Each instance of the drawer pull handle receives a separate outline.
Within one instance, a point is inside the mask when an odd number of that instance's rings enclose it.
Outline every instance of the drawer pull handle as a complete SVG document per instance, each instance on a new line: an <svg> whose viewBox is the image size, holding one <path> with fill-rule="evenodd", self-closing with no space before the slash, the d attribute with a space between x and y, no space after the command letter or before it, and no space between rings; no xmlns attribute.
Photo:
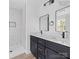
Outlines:
<svg viewBox="0 0 79 59"><path fill-rule="evenodd" d="M41 50L43 49L39 48L40 51L43 51Z"/></svg>

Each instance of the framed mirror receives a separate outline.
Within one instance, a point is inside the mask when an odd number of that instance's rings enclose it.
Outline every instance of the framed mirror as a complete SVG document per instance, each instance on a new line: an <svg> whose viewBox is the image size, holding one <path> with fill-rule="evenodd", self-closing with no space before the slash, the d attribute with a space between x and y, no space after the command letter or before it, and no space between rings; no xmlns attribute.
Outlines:
<svg viewBox="0 0 79 59"><path fill-rule="evenodd" d="M60 32L64 32L69 31L70 25L70 6L66 6L68 7L65 7L56 11L55 14L55 30Z"/></svg>
<svg viewBox="0 0 79 59"><path fill-rule="evenodd" d="M41 16L39 19L39 27L40 31L49 31L49 14L48 14Z"/></svg>

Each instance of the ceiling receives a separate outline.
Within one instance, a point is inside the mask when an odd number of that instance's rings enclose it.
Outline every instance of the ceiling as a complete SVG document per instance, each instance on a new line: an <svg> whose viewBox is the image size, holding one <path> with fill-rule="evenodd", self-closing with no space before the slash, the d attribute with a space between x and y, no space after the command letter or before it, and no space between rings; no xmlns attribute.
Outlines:
<svg viewBox="0 0 79 59"><path fill-rule="evenodd" d="M9 7L12 8L21 9L25 6L26 2L26 0L9 0Z"/></svg>

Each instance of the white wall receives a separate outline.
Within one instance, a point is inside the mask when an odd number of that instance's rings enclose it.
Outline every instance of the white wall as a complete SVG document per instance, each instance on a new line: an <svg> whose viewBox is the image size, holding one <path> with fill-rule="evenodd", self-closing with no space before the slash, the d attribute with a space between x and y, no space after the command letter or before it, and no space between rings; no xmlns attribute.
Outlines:
<svg viewBox="0 0 79 59"><path fill-rule="evenodd" d="M27 0L26 3L26 30L27 34L26 32L27 41L26 46L27 44L27 50L30 50L30 34L34 32L39 32L39 16L40 10L41 0Z"/></svg>
<svg viewBox="0 0 79 59"><path fill-rule="evenodd" d="M27 39L26 34L26 6L24 6L22 10L22 36L21 43L22 41L22 45L26 50L26 37Z"/></svg>

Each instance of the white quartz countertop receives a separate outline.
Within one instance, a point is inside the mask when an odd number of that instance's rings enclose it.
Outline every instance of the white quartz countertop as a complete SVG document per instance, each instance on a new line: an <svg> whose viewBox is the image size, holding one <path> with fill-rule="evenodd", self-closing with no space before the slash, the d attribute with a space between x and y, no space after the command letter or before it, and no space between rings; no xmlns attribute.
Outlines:
<svg viewBox="0 0 79 59"><path fill-rule="evenodd" d="M53 34L53 35L49 33L50 34L46 33L48 34L42 34L42 35L39 33L33 33L30 35L37 37L44 39L48 41L54 42L59 44L64 45L70 47L70 40L65 38L66 39L64 39Z"/></svg>

